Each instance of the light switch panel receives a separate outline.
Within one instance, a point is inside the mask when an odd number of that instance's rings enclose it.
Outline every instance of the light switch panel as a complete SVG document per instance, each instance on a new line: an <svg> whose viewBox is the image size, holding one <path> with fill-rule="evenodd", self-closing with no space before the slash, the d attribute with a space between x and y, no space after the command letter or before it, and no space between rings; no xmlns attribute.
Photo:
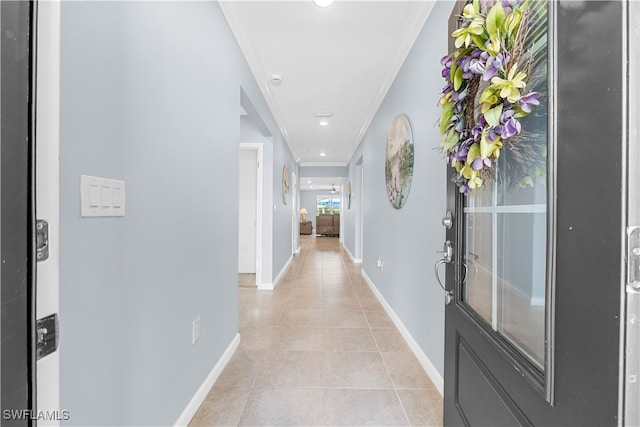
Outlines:
<svg viewBox="0 0 640 427"><path fill-rule="evenodd" d="M99 186L90 184L89 187L89 206L92 208L96 208L101 206L102 204L101 200L102 200L100 187Z"/></svg>
<svg viewBox="0 0 640 427"><path fill-rule="evenodd" d="M102 207L106 208L110 208L113 206L112 189L111 187L107 185L103 185L101 188L102 198L101 196L102 203Z"/></svg>
<svg viewBox="0 0 640 427"><path fill-rule="evenodd" d="M124 206L124 189L119 186L115 186L117 187L113 187L113 207L116 208L120 208Z"/></svg>
<svg viewBox="0 0 640 427"><path fill-rule="evenodd" d="M85 175L81 175L81 213L82 217L120 217L125 215L125 181Z"/></svg>

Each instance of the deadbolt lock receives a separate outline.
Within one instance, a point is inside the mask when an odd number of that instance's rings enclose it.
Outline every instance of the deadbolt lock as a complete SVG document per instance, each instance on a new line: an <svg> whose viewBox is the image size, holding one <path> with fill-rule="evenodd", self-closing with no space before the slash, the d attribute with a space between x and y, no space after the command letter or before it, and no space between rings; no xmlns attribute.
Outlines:
<svg viewBox="0 0 640 427"><path fill-rule="evenodd" d="M442 218L442 224L445 228L450 229L452 228L453 224L453 215L451 211L447 211L446 215Z"/></svg>
<svg viewBox="0 0 640 427"><path fill-rule="evenodd" d="M453 248L452 243L450 240L446 240L443 245L443 250L438 253L444 254L442 260L446 263L451 263L453 259Z"/></svg>

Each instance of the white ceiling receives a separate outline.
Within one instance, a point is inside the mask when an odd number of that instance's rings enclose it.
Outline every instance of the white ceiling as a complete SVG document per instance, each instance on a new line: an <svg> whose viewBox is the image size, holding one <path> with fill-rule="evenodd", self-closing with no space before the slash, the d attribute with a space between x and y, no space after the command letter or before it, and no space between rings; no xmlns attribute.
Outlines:
<svg viewBox="0 0 640 427"><path fill-rule="evenodd" d="M338 0L328 8L317 7L311 0L277 1L221 1L222 9L295 159L302 165L347 165L435 3L431 1L356 1ZM316 113L330 113L327 126L320 126ZM281 76L281 82L274 84L270 78L275 74Z"/></svg>
<svg viewBox="0 0 640 427"><path fill-rule="evenodd" d="M334 188L339 192L341 191L341 186L344 182L346 178L342 177L300 177L300 190L325 191Z"/></svg>

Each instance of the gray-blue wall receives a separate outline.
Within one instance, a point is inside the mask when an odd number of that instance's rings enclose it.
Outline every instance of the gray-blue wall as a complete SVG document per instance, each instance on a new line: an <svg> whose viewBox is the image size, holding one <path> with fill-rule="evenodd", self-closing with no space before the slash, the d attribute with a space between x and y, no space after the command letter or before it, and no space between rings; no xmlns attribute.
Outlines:
<svg viewBox="0 0 640 427"><path fill-rule="evenodd" d="M283 163L295 165L218 5L212 2L64 2L62 6L61 74L60 233L61 407L71 412L70 425L173 425L238 332L237 294L238 150L240 127L240 86L244 89L273 135L274 176L281 173ZM126 180L126 216L122 218L80 218L79 178L82 173ZM277 273L285 263L284 250L291 251L291 211L284 222L286 208L280 208L274 216L273 270ZM196 346L191 343L192 321L200 316L202 336ZM280 180L273 181L275 199Z"/></svg>
<svg viewBox="0 0 640 427"><path fill-rule="evenodd" d="M293 247L292 234L292 227L297 226L298 221L294 221L292 209L295 209L293 201L293 191L294 187L291 181L289 191L286 197L286 205L283 196L283 169L286 164L289 171L289 179L292 180L292 173L298 174L297 166L288 148L285 143L278 143L274 140L273 161L273 203L274 207L273 218L273 278L275 279L284 267L296 248Z"/></svg>
<svg viewBox="0 0 640 427"><path fill-rule="evenodd" d="M445 213L445 190L448 171L442 156L437 150L441 139L436 125L440 112L438 106L439 93L444 85L439 59L447 53L447 22L454 3L447 1L437 3L354 155L349 165L349 178L354 186L357 160L362 156L364 172L364 248L363 269L370 278L438 371L442 376L444 367L444 305L443 292L434 280L431 266L440 258L437 252L443 248L444 232L440 219ZM412 124L415 153L414 175L410 193L404 207L399 210L393 208L387 199L384 169L386 139L393 117L403 113L408 115ZM345 216L345 230L351 235L344 240L349 252L355 254L355 214L357 210L352 208ZM378 256L384 260L383 272L375 266Z"/></svg>
<svg viewBox="0 0 640 427"><path fill-rule="evenodd" d="M361 254L356 253L356 242L359 224L358 222L361 217L363 190L362 175L361 170L357 164L361 158L362 154L353 158L349 166L349 172L343 187L345 194L344 201L342 226L343 228L341 236L343 240L343 245L353 259L361 260ZM346 189L349 183L351 184L351 202L350 206L347 196Z"/></svg>

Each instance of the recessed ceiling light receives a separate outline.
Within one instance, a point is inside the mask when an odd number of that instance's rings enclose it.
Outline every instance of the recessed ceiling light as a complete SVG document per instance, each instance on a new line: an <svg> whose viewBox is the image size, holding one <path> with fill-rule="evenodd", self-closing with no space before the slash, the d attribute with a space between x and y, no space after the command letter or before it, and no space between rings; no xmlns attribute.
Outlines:
<svg viewBox="0 0 640 427"><path fill-rule="evenodd" d="M312 182L311 181L307 181L307 184L311 184Z"/></svg>
<svg viewBox="0 0 640 427"><path fill-rule="evenodd" d="M329 122L325 119L323 119L319 121L319 125L322 126L328 126L329 124Z"/></svg>
<svg viewBox="0 0 640 427"><path fill-rule="evenodd" d="M334 0L313 0L314 4L316 4L316 6L324 8L331 6L333 4Z"/></svg>
<svg viewBox="0 0 640 427"><path fill-rule="evenodd" d="M322 152L320 154L321 157L325 157L326 155L326 153Z"/></svg>

